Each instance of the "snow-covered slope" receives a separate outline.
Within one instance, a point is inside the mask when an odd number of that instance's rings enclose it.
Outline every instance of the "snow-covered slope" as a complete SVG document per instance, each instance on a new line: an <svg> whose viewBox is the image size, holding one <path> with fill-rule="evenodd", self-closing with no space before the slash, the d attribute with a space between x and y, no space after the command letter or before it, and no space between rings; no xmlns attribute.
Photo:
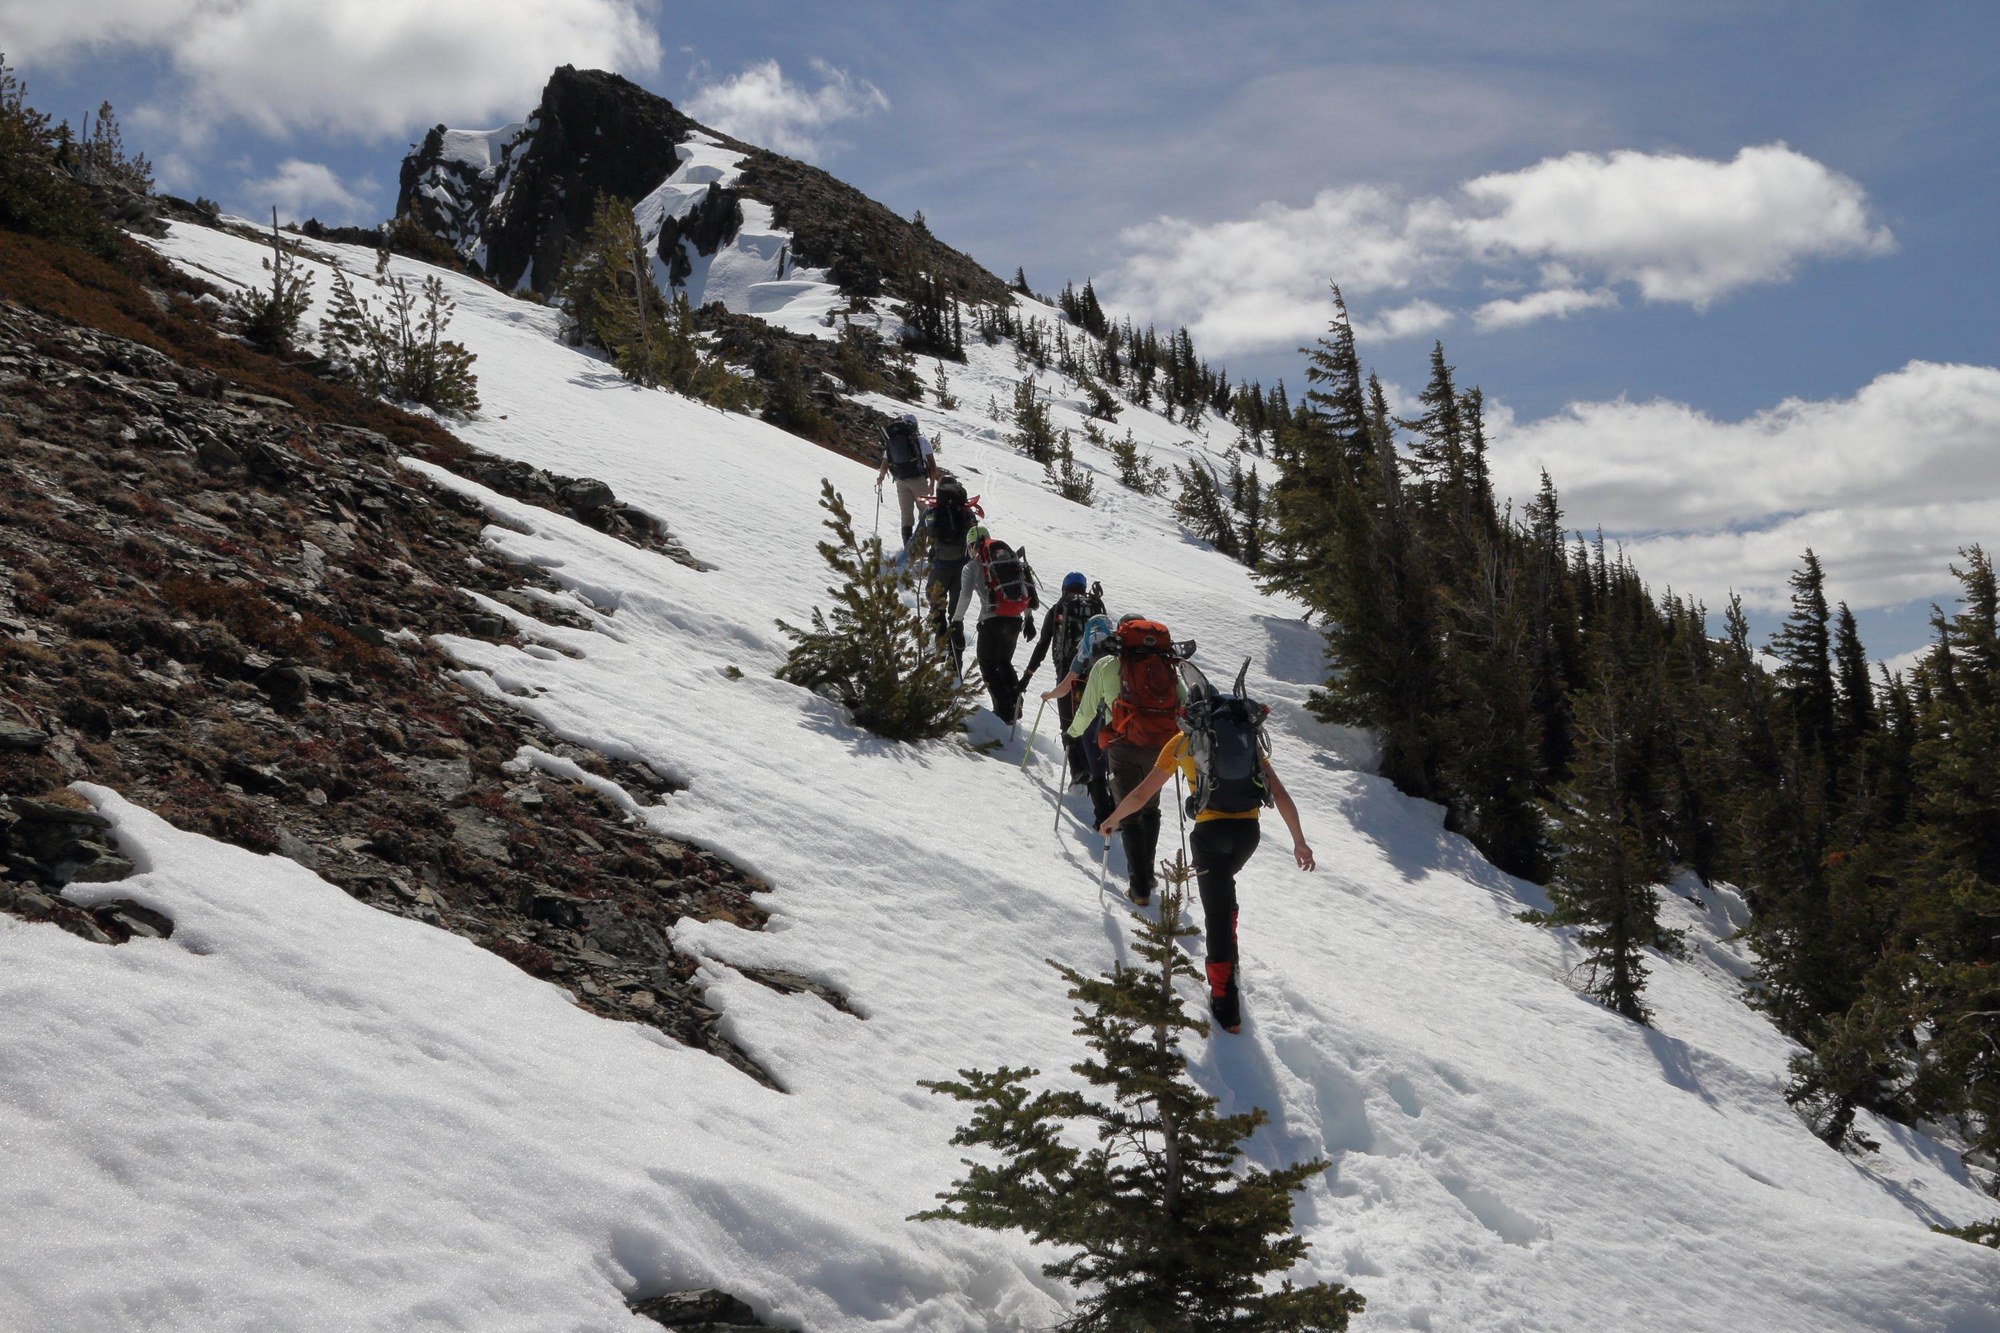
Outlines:
<svg viewBox="0 0 2000 1333"><path fill-rule="evenodd" d="M447 275L487 408L463 433L483 449L609 480L625 499L663 515L713 571L698 572L454 480L489 505L494 545L572 588L592 630L525 624L548 648L447 640L468 685L533 713L564 735L667 771L688 788L636 817L729 854L770 880L768 931L683 922L676 943L697 956L728 1032L789 1090L571 1008L559 993L452 936L370 911L291 863L214 845L95 792L146 874L117 886L182 923L172 939L102 949L47 928L0 922L0 1327L639 1329L620 1293L719 1283L775 1319L817 1330L1034 1328L1056 1321L1067 1301L1019 1238L905 1220L959 1171L954 1107L915 1082L1004 1061L1060 1073L1079 1053L1050 956L1092 970L1126 953L1132 918L1096 894L1096 840L1056 811L1048 725L1024 774L1019 746L889 745L855 730L825 701L771 678L785 646L773 620L801 621L826 594L815 499L824 475L869 522L871 471L753 421L631 386L554 338L553 312ZM1273 1117L1250 1151L1267 1163L1325 1152L1335 1163L1295 1209L1313 1252L1299 1275L1351 1281L1371 1302L1357 1327L1384 1330L1999 1330L2000 1255L1928 1231L1997 1211L1935 1142L1879 1122L1880 1155L1849 1161L1814 1141L1780 1100L1790 1046L1737 999L1729 899L1668 897L1668 917L1703 943L1694 962L1655 965L1656 1031L1628 1024L1570 991L1571 945L1513 918L1539 891L1494 871L1422 805L1367 772L1362 739L1309 721L1301 704L1321 669L1317 636L1231 563L1184 537L1160 504L1121 490L1098 451L1099 508L1057 499L983 413L1018 374L1009 349L980 347L950 372L960 411L920 410L1004 537L1025 545L1045 576L1075 567L1103 581L1114 607L1163 618L1216 666L1251 657L1254 687L1276 705L1276 761L1298 800L1323 868L1302 876L1275 845L1251 862L1242 887L1246 1029L1193 1053L1198 1078L1231 1109L1263 1105ZM220 233L177 227L163 248L213 277L257 281L259 247ZM748 982L731 964L777 964L843 990L861 1017ZM1132 408L1120 422L1169 461L1203 442ZM327 247L360 272L374 256Z"/></svg>

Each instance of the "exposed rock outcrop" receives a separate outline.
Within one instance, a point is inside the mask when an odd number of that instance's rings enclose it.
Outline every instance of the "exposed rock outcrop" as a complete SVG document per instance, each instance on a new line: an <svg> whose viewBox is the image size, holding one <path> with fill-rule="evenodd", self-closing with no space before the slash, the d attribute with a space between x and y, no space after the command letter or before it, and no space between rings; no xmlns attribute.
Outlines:
<svg viewBox="0 0 2000 1333"><path fill-rule="evenodd" d="M714 186L691 212L664 229L659 253L685 277L678 241L689 238L701 254L711 254L741 226L741 199L754 199L772 206L777 225L794 233L792 258L796 264L826 269L843 290L854 296L905 295L904 283L920 272L939 276L966 302L1006 300L1006 285L971 259L829 173L699 125L666 100L613 73L562 66L553 73L534 112L521 124L493 131L455 131L437 125L402 165L397 214L413 216L499 285L548 293L573 240L586 231L598 199L607 195L637 202L658 187L680 164L675 148L697 131L746 154L741 181L731 187Z"/></svg>
<svg viewBox="0 0 2000 1333"><path fill-rule="evenodd" d="M109 823L65 787L77 779L106 784L184 828L301 862L363 901L467 936L608 1016L645 1023L766 1077L721 1037L667 931L682 916L759 927L758 882L715 853L659 836L589 787L520 761L526 747L568 761L646 801L670 789L658 773L581 750L451 681L452 663L428 641L436 633L553 641L595 622L542 575L492 559L480 507L405 470L386 435L277 395L333 393L280 366L254 391L155 349L0 301L0 712L0 909L108 944L171 934L169 919L127 899L84 908L62 896L65 885L121 879L134 868L112 841ZM583 518L633 544L692 561L656 518L621 504L607 485L471 455L461 447L431 454L522 500Z"/></svg>

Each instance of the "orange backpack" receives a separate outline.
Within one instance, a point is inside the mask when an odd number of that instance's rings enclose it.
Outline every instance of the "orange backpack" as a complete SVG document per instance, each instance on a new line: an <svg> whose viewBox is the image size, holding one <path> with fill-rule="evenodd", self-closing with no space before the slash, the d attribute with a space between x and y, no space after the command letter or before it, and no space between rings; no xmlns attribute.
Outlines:
<svg viewBox="0 0 2000 1333"><path fill-rule="evenodd" d="M1116 742L1157 750L1177 733L1180 704L1177 669L1180 658L1166 626L1153 620L1133 620L1115 629L1113 637L1119 659L1120 690L1112 705L1108 721L1099 729L1100 744L1107 749Z"/></svg>

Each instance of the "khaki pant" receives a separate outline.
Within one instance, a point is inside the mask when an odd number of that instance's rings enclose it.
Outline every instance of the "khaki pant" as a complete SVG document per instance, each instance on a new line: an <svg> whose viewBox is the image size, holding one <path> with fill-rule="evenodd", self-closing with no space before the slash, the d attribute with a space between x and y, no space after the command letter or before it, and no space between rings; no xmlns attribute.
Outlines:
<svg viewBox="0 0 2000 1333"><path fill-rule="evenodd" d="M914 531L920 500L931 494L931 483L927 474L912 478L895 478L895 484L899 510L900 526L903 542L907 546Z"/></svg>

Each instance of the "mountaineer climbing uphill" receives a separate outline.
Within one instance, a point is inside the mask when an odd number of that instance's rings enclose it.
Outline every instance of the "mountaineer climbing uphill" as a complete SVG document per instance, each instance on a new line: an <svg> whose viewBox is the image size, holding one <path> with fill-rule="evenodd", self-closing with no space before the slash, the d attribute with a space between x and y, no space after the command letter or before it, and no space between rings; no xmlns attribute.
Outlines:
<svg viewBox="0 0 2000 1333"><path fill-rule="evenodd" d="M1183 690L1177 668L1190 649L1175 645L1165 624L1133 615L1122 616L1110 639L1114 649L1093 665L1067 734L1080 736L1103 709L1105 716L1098 724L1098 740L1105 754L1112 796L1132 806L1117 820L1099 821L1107 839L1113 826L1120 826L1128 865L1128 898L1138 906L1150 902L1157 875L1154 862L1161 819L1157 783L1149 796L1134 800L1130 795L1145 784L1163 745L1176 735Z"/></svg>
<svg viewBox="0 0 2000 1333"><path fill-rule="evenodd" d="M906 413L892 420L882 432L884 452L875 485L879 494L886 476L894 475L902 546L907 555L923 501L932 494L938 475L932 442L921 433L915 415Z"/></svg>
<svg viewBox="0 0 2000 1333"><path fill-rule="evenodd" d="M947 471L940 471L935 491L922 520L928 547L929 568L925 587L934 636L949 643L955 671L962 672L964 641L959 621L961 577L967 561L967 533L980 522L982 513L978 498L969 496L959 479Z"/></svg>
<svg viewBox="0 0 2000 1333"><path fill-rule="evenodd" d="M1102 823L1116 802L1110 792L1108 762L1098 737L1109 703L1100 706L1093 716L1081 717L1081 698L1076 692L1087 679L1098 660L1114 651L1113 625L1107 615L1100 613L1089 618L1068 665L1068 670L1056 686L1040 695L1044 702L1055 700L1067 703L1067 711L1062 714L1063 742L1071 755L1072 777L1085 783L1093 809L1092 827Z"/></svg>
<svg viewBox="0 0 2000 1333"><path fill-rule="evenodd" d="M1011 725L1019 720L1022 684L1012 659L1024 631L1033 638L1032 612L1039 607L1039 596L1025 554L994 538L982 523L966 533L967 559L962 573L958 599L952 613L953 641L962 646L962 624L966 611L976 597L980 609L976 624L976 655L996 716Z"/></svg>
<svg viewBox="0 0 2000 1333"><path fill-rule="evenodd" d="M1236 979L1238 903L1235 879L1259 843L1261 807L1275 806L1292 837L1294 861L1304 872L1315 869L1314 854L1304 838L1297 808L1269 761L1264 721L1269 709L1248 698L1244 688L1248 659L1231 694L1220 694L1190 666L1182 664L1188 696L1176 733L1162 746L1151 772L1124 797L1100 827L1107 837L1147 801L1154 800L1176 772L1188 783L1186 811L1195 820L1189 850L1204 913L1207 975L1211 1012L1217 1024L1233 1034L1241 1029L1241 1003Z"/></svg>
<svg viewBox="0 0 2000 1333"><path fill-rule="evenodd" d="M1020 678L1024 692L1044 659L1052 653L1057 671L1067 668L1076 656L1091 618L1105 615L1102 585L1092 585L1083 573L1074 571L1065 576L1058 600L1046 611L1041 627L1041 637ZM1061 694L1043 694L1044 701L1054 697L1058 703L1058 719L1065 733L1066 771L1070 785L1084 783L1089 773L1081 739L1066 735L1075 711L1075 698L1067 690Z"/></svg>

